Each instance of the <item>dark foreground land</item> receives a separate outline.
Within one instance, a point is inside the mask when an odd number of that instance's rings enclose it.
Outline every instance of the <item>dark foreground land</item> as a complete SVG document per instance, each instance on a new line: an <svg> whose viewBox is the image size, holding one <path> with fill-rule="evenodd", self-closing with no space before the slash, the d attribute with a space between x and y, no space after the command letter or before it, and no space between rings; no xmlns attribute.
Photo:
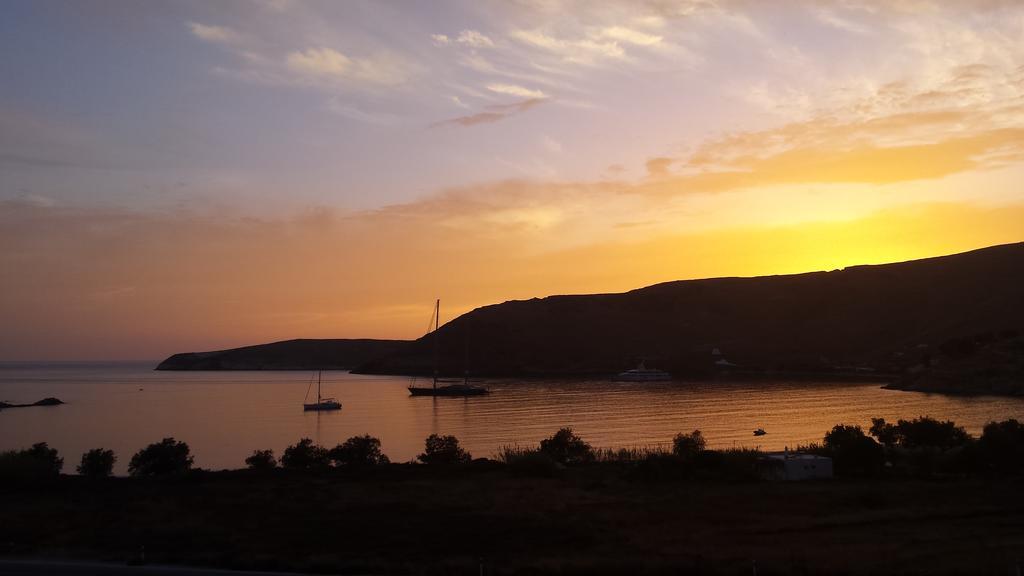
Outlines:
<svg viewBox="0 0 1024 576"><path fill-rule="evenodd" d="M179 478L153 479L60 477L47 484L0 485L0 559L24 557L72 558L120 562L137 559L144 549L147 562L244 569L363 574L481 574L512 574L752 574L787 574L1014 574L1024 546L1024 482L1016 479L938 479L838 480L795 483L753 481L721 482L641 478L619 465L598 465L560 470L554 477L520 477L494 462L452 468L396 465L315 474L289 471L193 473Z"/></svg>

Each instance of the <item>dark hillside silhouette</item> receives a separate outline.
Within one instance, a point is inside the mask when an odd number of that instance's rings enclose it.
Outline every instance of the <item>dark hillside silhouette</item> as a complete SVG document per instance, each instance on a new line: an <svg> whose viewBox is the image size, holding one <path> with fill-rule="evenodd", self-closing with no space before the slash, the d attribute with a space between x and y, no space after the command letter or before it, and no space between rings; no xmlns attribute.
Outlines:
<svg viewBox="0 0 1024 576"><path fill-rule="evenodd" d="M1024 330L1024 243L992 247L955 255L884 265L856 266L829 272L750 278L725 278L669 282L619 294L557 296L483 306L440 327L441 370L460 375L467 362L473 374L494 376L611 374L632 366L640 358L679 377L706 375L726 365L732 371L786 371L812 373L898 373L929 362L931 352L950 340L976 334ZM364 364L357 371L369 373L430 373L433 341L423 337L390 356ZM736 366L721 364L723 358Z"/></svg>
<svg viewBox="0 0 1024 576"><path fill-rule="evenodd" d="M349 369L368 361L395 353L408 342L399 340L350 339L296 339L292 340L219 351L174 354L159 364L156 370L296 370L319 369Z"/></svg>

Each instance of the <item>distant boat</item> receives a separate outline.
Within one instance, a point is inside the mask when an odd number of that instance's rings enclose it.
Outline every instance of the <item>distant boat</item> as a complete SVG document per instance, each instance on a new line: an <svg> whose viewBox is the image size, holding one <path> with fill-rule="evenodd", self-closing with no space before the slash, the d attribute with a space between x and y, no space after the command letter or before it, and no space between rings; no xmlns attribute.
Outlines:
<svg viewBox="0 0 1024 576"><path fill-rule="evenodd" d="M304 411L322 411L339 410L342 408L342 404L334 398L322 398L321 393L322 371L318 371L317 382L317 403L303 403ZM307 389L307 399L309 394L309 389Z"/></svg>
<svg viewBox="0 0 1024 576"><path fill-rule="evenodd" d="M439 318L439 298L435 303L435 307L433 315L433 328L434 364L432 386L416 386L415 382L408 387L411 396L457 397L476 396L488 394L489 390L484 387L472 384L471 385L467 368L463 379L442 379L438 377L439 342L438 338Z"/></svg>
<svg viewBox="0 0 1024 576"><path fill-rule="evenodd" d="M640 382L657 381L668 381L672 379L671 374L661 370L649 368L645 367L645 362L641 361L637 368L632 369L619 373L614 379L618 381Z"/></svg>
<svg viewBox="0 0 1024 576"><path fill-rule="evenodd" d="M767 434L767 433L763 428L759 428L755 430L754 429L753 435L756 436L762 436Z"/></svg>

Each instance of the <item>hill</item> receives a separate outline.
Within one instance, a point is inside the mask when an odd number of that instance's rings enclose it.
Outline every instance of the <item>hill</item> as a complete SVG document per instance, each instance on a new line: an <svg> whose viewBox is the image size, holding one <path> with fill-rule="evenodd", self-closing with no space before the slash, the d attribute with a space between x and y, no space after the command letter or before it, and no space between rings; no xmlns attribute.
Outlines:
<svg viewBox="0 0 1024 576"><path fill-rule="evenodd" d="M297 339L279 342L218 351L182 353L172 355L157 366L156 370L295 370L318 369L349 369L371 360L395 354L409 342L396 340L348 339Z"/></svg>
<svg viewBox="0 0 1024 576"><path fill-rule="evenodd" d="M438 333L441 372L459 374L467 367L475 374L497 376L610 374L632 366L641 358L680 377L707 375L722 369L745 372L853 373L901 373L928 360L931 351L952 340L987 333L1016 334L1024 330L1024 242L987 248L960 254L892 264L858 266L827 272L747 278L723 278L669 282L618 294L559 296L507 302L476 309L442 326ZM427 335L387 357L362 364L358 371L368 373L429 373L433 365L433 336Z"/></svg>

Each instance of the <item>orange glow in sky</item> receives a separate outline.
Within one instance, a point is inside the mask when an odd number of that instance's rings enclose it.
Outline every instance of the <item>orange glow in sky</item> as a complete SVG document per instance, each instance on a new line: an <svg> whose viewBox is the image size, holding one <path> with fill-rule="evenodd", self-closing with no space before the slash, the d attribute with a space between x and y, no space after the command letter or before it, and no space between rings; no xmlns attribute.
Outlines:
<svg viewBox="0 0 1024 576"><path fill-rule="evenodd" d="M1012 2L862 2L742 2L553 2L498 5L442 3L411 7L398 19L389 5L370 3L353 12L336 3L133 6L117 26L85 21L30 3L15 5L0 26L0 71L23 80L0 88L0 359L159 359L174 352L216 349L300 337L414 338L423 335L434 298L442 298L442 320L490 303L555 294L622 291L676 279L793 273L937 256L1024 239L1024 5Z"/></svg>

